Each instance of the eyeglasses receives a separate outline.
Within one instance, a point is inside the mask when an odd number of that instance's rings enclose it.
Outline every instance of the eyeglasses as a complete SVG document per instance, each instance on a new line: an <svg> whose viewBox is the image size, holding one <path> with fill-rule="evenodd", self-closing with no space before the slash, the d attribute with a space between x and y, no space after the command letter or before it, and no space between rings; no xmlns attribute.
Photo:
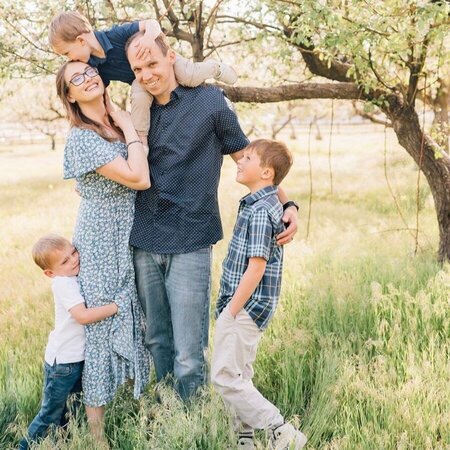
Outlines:
<svg viewBox="0 0 450 450"><path fill-rule="evenodd" d="M98 75L99 72L98 72L97 68L92 67L88 67L83 73L75 75L70 79L69 83L73 84L74 86L78 86L85 82L86 76L93 78Z"/></svg>

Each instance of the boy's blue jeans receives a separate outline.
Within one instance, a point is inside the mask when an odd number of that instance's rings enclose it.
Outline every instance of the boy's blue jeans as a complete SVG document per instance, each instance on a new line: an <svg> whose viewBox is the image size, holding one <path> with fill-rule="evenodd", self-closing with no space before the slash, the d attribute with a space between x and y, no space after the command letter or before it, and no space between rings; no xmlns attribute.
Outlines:
<svg viewBox="0 0 450 450"><path fill-rule="evenodd" d="M55 364L51 366L45 362L44 367L45 372L43 398L40 410L28 428L28 435L22 439L19 445L19 450L24 450L28 449L30 444L44 438L52 426L63 426L67 424L66 412L68 412L67 403L68 397L74 393L80 393L82 388L81 383L82 373L84 362L80 362L63 364Z"/></svg>
<svg viewBox="0 0 450 450"><path fill-rule="evenodd" d="M183 400L189 399L199 386L207 380L205 353L208 345L211 256L213 250L209 247L194 252L182 254L154 254L138 248L134 248L134 261L138 294L146 319L146 330L145 343L152 355L158 382L169 375L174 377L176 390Z"/></svg>

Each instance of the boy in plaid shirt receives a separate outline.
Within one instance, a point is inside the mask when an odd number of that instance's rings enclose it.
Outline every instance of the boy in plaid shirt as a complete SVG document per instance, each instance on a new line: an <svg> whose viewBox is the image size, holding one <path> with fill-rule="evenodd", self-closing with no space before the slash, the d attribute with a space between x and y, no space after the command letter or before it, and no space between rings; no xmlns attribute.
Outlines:
<svg viewBox="0 0 450 450"><path fill-rule="evenodd" d="M249 187L250 193L241 200L237 219L224 264L216 313L217 317L211 372L212 382L221 395L224 401L235 413L239 432L238 449L254 449L253 429L266 429L270 438L270 448L278 450L285 449L302 449L306 443L305 435L285 421L278 408L262 396L252 383L253 371L252 365L255 359L258 343L276 308L280 291L282 269L283 247L276 245L276 236L285 229L282 221L283 209L277 195L277 187L288 172L292 164L292 156L284 144L276 141L260 139L251 143L245 148L243 157L238 161L236 181Z"/></svg>

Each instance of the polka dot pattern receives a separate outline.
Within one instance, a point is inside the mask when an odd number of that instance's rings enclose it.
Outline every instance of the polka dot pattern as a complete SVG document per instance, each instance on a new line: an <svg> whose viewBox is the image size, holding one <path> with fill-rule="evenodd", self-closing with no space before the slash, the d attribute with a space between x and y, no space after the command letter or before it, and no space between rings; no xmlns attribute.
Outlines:
<svg viewBox="0 0 450 450"><path fill-rule="evenodd" d="M132 245L153 253L172 254L192 252L210 246L222 238L222 229L218 204L218 196L217 192L223 156L240 150L248 144L248 140L242 131L235 113L221 90L210 86L191 88L179 86L171 94L171 100L165 105L159 105L154 102L151 108L151 128L149 134L149 161L152 185L150 189L137 193L135 218L130 239Z"/></svg>

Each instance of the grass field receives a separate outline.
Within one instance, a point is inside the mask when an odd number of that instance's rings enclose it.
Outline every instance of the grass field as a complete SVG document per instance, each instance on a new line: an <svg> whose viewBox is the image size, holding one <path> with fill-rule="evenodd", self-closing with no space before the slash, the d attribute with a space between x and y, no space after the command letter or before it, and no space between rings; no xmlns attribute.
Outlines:
<svg viewBox="0 0 450 450"><path fill-rule="evenodd" d="M388 189L384 172L384 134L370 128L359 134L348 128L335 135L332 155L333 189L330 193L328 149L327 140L311 142L313 193L308 240L306 236L310 185L306 135L290 143L296 162L284 185L290 196L301 204L300 228L295 241L286 248L282 298L276 317L262 340L255 368L255 385L309 436L308 449L335 450L450 450L450 269L436 265L437 228L432 199L423 179L419 188L419 248L416 255L413 234L405 229ZM48 281L31 262L30 247L40 235L52 231L71 236L79 202L71 181L62 181L62 148L53 153L40 146L0 148L0 256L0 449L13 448L40 406L43 352L53 319L53 305ZM107 410L107 433L113 449L222 450L233 448L234 439L229 416L210 386L187 411L168 390L164 392L162 405L156 403L152 384L139 402L131 400L129 388L124 388ZM389 133L387 141L387 174L409 227L416 228L417 171L409 157ZM229 157L224 164L220 193L225 239L214 247L213 303L218 289L220 267L233 226L238 200L246 191L234 182L234 165ZM37 449L94 449L83 423L72 423L69 436L50 436ZM263 433L258 434L258 449L267 448Z"/></svg>

